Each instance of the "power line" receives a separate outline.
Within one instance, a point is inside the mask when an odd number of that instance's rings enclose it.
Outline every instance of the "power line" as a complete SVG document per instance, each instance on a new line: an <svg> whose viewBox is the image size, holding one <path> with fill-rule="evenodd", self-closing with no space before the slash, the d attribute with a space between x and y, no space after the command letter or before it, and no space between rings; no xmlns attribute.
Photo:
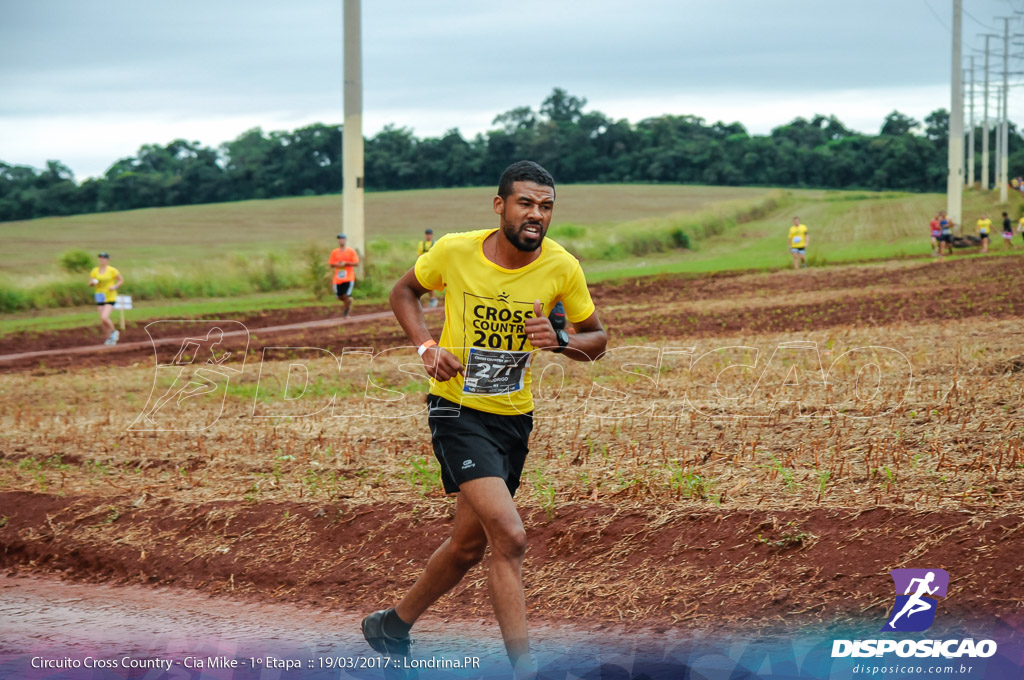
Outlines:
<svg viewBox="0 0 1024 680"><path fill-rule="evenodd" d="M997 30L989 25L983 23L972 15L964 8L963 13L974 21L979 25L988 30Z"/></svg>
<svg viewBox="0 0 1024 680"><path fill-rule="evenodd" d="M933 9L928 0L922 0L926 6L935 18L944 29L948 32L952 33L951 29L946 25L937 12Z"/></svg>

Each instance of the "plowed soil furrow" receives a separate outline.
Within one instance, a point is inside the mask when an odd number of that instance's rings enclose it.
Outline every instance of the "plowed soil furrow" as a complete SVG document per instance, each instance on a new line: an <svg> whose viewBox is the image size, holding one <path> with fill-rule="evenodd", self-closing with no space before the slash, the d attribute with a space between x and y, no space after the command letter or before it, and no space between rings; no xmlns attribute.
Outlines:
<svg viewBox="0 0 1024 680"><path fill-rule="evenodd" d="M996 513L983 518L972 513L837 509L714 511L646 510L597 504L575 504L559 508L554 518L536 510L525 517L530 546L524 571L529 606L541 618L575 617L590 620L692 621L711 626L741 621L769 624L785 619L790 624L885 614L892 601L887 571L913 562L954 570L955 586L943 608L955 617L1010 616L1024 605L1017 569L1024 550L1024 515ZM5 569L56 572L122 583L183 585L209 592L317 602L365 610L398 598L448 531L448 505L426 511L411 505L384 503L374 505L220 502L186 506L167 499L151 500L133 508L129 497L94 498L8 492L0 494L8 521L0 530L0 563ZM436 610L440 616L486 616L489 610L482 568L477 568Z"/></svg>

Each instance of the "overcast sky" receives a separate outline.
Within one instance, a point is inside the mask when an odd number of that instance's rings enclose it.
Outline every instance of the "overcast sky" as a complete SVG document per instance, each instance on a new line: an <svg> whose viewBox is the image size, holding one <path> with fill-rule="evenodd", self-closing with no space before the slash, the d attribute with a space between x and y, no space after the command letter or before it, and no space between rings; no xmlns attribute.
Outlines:
<svg viewBox="0 0 1024 680"><path fill-rule="evenodd" d="M666 113L698 115L710 121L740 122L759 135L798 116L833 113L854 130L876 133L885 115L896 108L919 119L938 108L949 108L951 0L657 0L609 1L363 0L364 134L370 137L388 123L412 128L417 136L434 136L456 127L467 137L490 128L494 115L525 104L536 109L555 86L588 100L587 109L634 121ZM63 160L80 179L103 174L117 159L135 154L140 145L184 138L215 146L251 128L290 129L312 122L342 122L342 0L177 0L173 3L132 0L0 0L0 161L42 167L47 159ZM1024 8L1024 0L964 0L964 57L984 44L978 33L1003 32L1000 17ZM1024 116L1024 92L1019 88L1010 95L1011 119ZM1024 33L1024 23L1014 21L1010 32ZM1010 71L1021 71L1021 59L1013 59Z"/></svg>

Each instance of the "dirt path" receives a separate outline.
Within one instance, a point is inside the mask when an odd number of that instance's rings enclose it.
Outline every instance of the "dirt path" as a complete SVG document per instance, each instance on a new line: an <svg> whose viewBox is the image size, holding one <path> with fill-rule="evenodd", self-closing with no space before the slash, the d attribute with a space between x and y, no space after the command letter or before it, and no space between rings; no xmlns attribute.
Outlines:
<svg viewBox="0 0 1024 680"><path fill-rule="evenodd" d="M870 266L843 266L765 273L719 273L694 276L658 276L592 285L591 290L605 326L610 329L613 347L619 339L640 337L693 338L726 332L748 333L810 330L838 326L877 326L892 323L971 318L1014 318L1024 313L1024 304L1019 301L1019 283L1024 277L1024 257L991 257L949 260L945 262L898 261ZM335 309L320 307L275 310L232 319L250 330L249 352L257 353L265 346L305 346L335 350L347 346L373 347L377 351L406 343L404 333L386 306L377 306L373 311L345 319L334 318ZM154 349L142 325L122 332L122 341L117 347L82 346L83 337L93 337L93 329L73 329L44 333L23 332L0 337L0 373L41 367L63 369L129 364L152 360ZM179 343L184 335L206 331L210 325L199 320L181 323L180 332L161 341L163 347ZM430 315L432 330L439 333L444 317Z"/></svg>
<svg viewBox="0 0 1024 680"><path fill-rule="evenodd" d="M63 664L61 678L96 678L85 664L112 663L119 667L103 677L123 677L124 664L165 664L127 677L164 678L208 677L255 678L280 677L272 666L300 673L302 678L339 677L339 669L330 666L342 660L370 665L368 669L350 671L340 677L381 677L379 655L368 647L359 631L360 614L271 601L207 596L177 589L73 583L38 577L0 575L0 678L48 677L37 670L41 663ZM532 647L548 678L584 677L600 666L634 664L639 653L649 664L663 664L666 648L671 646L705 658L698 664L705 670L731 671L737 664L724 657L710 658L716 643L702 639L700 631L683 628L652 641L613 628L544 624L532 626ZM510 672L496 624L491 620L426 618L417 624L413 659L460 661L473 658L480 666L459 674L446 670L422 671L419 677L506 677ZM236 660L238 671L208 674L209 658ZM383 677L403 677L390 672Z"/></svg>
<svg viewBox="0 0 1024 680"><path fill-rule="evenodd" d="M413 678L408 672L380 669L385 660L368 648L358 631L359 614L275 602L204 596L173 589L60 582L45 578L0 576L0 678L144 678L150 680L197 678L265 679L272 678ZM531 624L531 645L545 680L592 678L656 678L801 677L805 678L850 677L850 667L862 660L829 658L833 638L873 633L872 628L800 630L789 626L780 634L752 636L739 631L714 634L683 624L668 630L624 631L616 627L583 625L577 619L571 624ZM426 617L416 625L413 664L469 662L469 669L423 668L417 672L421 680L461 678L511 678L497 627L492 621L459 619L448 620ZM969 677L1000 679L1019 676L1022 651L1020 631L991 628L974 632L998 639L999 653L994 659L972 660L976 671Z"/></svg>
<svg viewBox="0 0 1024 680"><path fill-rule="evenodd" d="M178 346L187 336L183 335L178 337L122 342L115 346L93 345L59 347L0 355L0 363L18 364L27 360L36 360L51 357L77 355L138 353L140 351L149 351L159 347ZM326 329L394 318L391 311L379 311L345 318L333 318L257 327L248 332L268 335L314 329ZM222 337L229 338L243 337L248 333L244 330L225 331ZM197 322L191 328L205 330L206 326ZM425 313L441 312L441 309L425 309ZM183 323L182 330L186 334L190 326Z"/></svg>

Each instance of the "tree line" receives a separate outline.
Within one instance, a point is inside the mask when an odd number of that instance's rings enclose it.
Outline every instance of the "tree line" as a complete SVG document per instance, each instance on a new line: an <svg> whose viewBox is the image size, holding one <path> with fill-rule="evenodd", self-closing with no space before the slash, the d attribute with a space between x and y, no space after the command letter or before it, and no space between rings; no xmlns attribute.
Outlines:
<svg viewBox="0 0 1024 680"><path fill-rule="evenodd" d="M945 192L949 114L944 108L933 112L921 122L894 110L875 136L849 130L834 116L799 117L765 135L750 135L741 123L712 123L693 115L662 115L635 123L586 109L586 100L556 87L537 110L522 106L496 116L493 129L467 140L454 128L440 137L418 139L409 128L389 126L365 141L365 185L369 191L494 185L502 170L512 161L528 157L547 167L559 183L606 183L643 182ZM77 183L70 169L58 161L49 161L43 170L0 162L0 221L85 213L251 199L335 193L342 191L341 126L317 123L291 131L264 132L258 127L215 149L183 140L141 147L135 156L120 159L102 176ZM1011 175L1024 165L1024 141L1011 123L1009 141ZM980 177L981 132L976 133L976 177Z"/></svg>

